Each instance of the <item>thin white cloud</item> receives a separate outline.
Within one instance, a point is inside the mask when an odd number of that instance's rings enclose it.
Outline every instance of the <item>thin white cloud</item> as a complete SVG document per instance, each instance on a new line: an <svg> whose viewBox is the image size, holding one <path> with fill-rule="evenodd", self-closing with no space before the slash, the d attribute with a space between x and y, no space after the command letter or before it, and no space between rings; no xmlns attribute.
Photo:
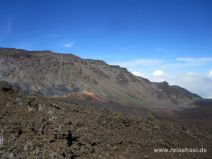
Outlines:
<svg viewBox="0 0 212 159"><path fill-rule="evenodd" d="M145 77L145 74L141 72L136 71L132 71L132 75L133 74L136 76Z"/></svg>
<svg viewBox="0 0 212 159"><path fill-rule="evenodd" d="M212 62L212 57L206 57L194 58L180 57L176 59L176 61L185 63L198 64L202 64L200 65L206 64Z"/></svg>
<svg viewBox="0 0 212 159"><path fill-rule="evenodd" d="M140 68L145 68L145 70L152 70L161 69L167 72L173 72L173 70L178 71L186 69L191 69L191 71L196 68L203 67L206 65L212 65L212 57L206 57L194 58L190 58L178 57L180 58L172 59L165 59L167 58L156 59L152 58L148 59L138 59L129 61L121 62L116 62L111 64L119 65L123 67L125 67L131 70L139 71Z"/></svg>
<svg viewBox="0 0 212 159"><path fill-rule="evenodd" d="M63 45L65 48L70 48L74 46L76 42L74 41L66 43Z"/></svg>
<svg viewBox="0 0 212 159"><path fill-rule="evenodd" d="M51 33L53 34L49 34L48 36L54 38L59 38L64 36L61 34L55 33Z"/></svg>
<svg viewBox="0 0 212 159"><path fill-rule="evenodd" d="M135 60L124 62L115 63L123 67L143 67L141 66L146 67L151 67L159 65L163 63L163 60L157 59L137 59L139 60Z"/></svg>
<svg viewBox="0 0 212 159"><path fill-rule="evenodd" d="M212 71L211 69L208 73L208 77L212 79Z"/></svg>
<svg viewBox="0 0 212 159"><path fill-rule="evenodd" d="M120 50L129 50L129 48L127 47L121 47Z"/></svg>
<svg viewBox="0 0 212 159"><path fill-rule="evenodd" d="M155 50L159 51L163 50L163 48L158 48Z"/></svg>
<svg viewBox="0 0 212 159"><path fill-rule="evenodd" d="M165 72L161 70L155 70L152 75L155 76L161 76L165 75Z"/></svg>
<svg viewBox="0 0 212 159"><path fill-rule="evenodd" d="M188 68L192 68L190 69L196 68L203 67L207 65L210 65L212 62L212 57L205 57L195 58L185 57L187 58L183 57L179 57L174 60L176 61L169 62L167 59L160 68L167 69L167 68L170 69L174 70L176 69L180 69L182 70Z"/></svg>
<svg viewBox="0 0 212 159"><path fill-rule="evenodd" d="M10 34L13 32L13 20L11 19L7 19L7 21L5 23L5 27L3 31L5 32L3 33Z"/></svg>
<svg viewBox="0 0 212 159"><path fill-rule="evenodd" d="M11 21L7 23L7 29L8 33L12 33L12 22Z"/></svg>

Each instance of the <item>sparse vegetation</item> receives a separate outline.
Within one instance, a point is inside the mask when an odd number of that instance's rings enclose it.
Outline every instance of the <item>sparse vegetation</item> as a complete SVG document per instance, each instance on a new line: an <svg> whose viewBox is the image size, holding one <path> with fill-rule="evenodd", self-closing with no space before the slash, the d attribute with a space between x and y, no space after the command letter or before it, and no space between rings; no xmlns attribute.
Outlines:
<svg viewBox="0 0 212 159"><path fill-rule="evenodd" d="M155 120L155 116L151 113L149 113L146 117L147 120L150 121L154 121Z"/></svg>
<svg viewBox="0 0 212 159"><path fill-rule="evenodd" d="M29 105L30 105L38 98L35 96L26 96L25 98L25 102Z"/></svg>

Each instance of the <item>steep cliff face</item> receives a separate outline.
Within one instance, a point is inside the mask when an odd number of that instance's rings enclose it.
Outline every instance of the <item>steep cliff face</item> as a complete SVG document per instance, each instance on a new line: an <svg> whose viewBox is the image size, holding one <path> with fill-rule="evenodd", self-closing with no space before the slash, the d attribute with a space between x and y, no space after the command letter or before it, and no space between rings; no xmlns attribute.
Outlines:
<svg viewBox="0 0 212 159"><path fill-rule="evenodd" d="M201 98L201 97L177 86L169 86L168 82L157 83L153 83L148 80L141 77L134 76L124 68L118 67L120 66L109 65L102 61L87 59L83 59L72 54L59 54L49 51L29 51L14 49L10 49L0 48L0 80L7 81L15 84L19 86L23 92L48 96L74 96L72 95L85 96L104 101L115 101L124 104L140 106L165 106L172 105L176 106L191 102L197 98Z"/></svg>

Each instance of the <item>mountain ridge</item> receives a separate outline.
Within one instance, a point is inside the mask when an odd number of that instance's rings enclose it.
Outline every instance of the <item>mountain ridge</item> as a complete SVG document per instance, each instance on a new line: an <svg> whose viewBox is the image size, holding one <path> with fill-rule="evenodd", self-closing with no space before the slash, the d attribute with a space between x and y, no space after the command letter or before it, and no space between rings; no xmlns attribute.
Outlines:
<svg viewBox="0 0 212 159"><path fill-rule="evenodd" d="M130 105L145 106L163 106L168 107L171 105L174 107L183 107L188 104L193 102L197 99L202 98L198 95L190 92L182 87L176 86L171 86L166 82L154 83L142 77L135 76L126 69L115 65L109 65L105 62L100 60L87 59L83 59L73 54L65 54L55 53L49 50L39 51L28 51L20 49L10 48L0 48L0 80L12 83L17 84L23 92L48 96L66 96L80 94L84 97L83 92L87 94L109 101L113 101Z"/></svg>

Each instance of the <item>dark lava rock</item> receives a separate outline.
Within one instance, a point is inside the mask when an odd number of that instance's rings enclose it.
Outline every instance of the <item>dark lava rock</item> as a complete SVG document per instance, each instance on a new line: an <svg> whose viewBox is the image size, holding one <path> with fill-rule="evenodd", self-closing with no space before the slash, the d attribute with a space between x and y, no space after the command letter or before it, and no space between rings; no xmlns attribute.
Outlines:
<svg viewBox="0 0 212 159"><path fill-rule="evenodd" d="M48 98L42 97L24 96L21 94L10 91L10 85L2 84L0 91L0 128L4 133L4 140L0 147L0 158L62 158L67 159L72 158L91 159L95 158L112 159L135 159L139 158L168 159L175 159L182 158L191 159L195 158L202 159L212 157L210 150L212 149L211 120L212 114L206 114L212 112L210 107L204 107L207 111L207 113L200 108L185 112L183 116L179 116L179 118L166 118L160 119L155 115L154 120L147 120L145 116L134 116L113 111L105 108L103 109L89 107L88 103L85 101L86 106L82 104L74 104L76 101L71 101L60 98ZM208 149L208 153L153 153L153 150L159 148L201 148L202 146ZM29 111L27 107L34 108L34 111ZM36 109L40 105L42 106L42 110ZM29 104L25 102L26 98ZM199 115L201 111L202 116Z"/></svg>
<svg viewBox="0 0 212 159"><path fill-rule="evenodd" d="M12 90L12 85L9 83L4 81L0 81L0 90L5 91L3 92L7 92Z"/></svg>

